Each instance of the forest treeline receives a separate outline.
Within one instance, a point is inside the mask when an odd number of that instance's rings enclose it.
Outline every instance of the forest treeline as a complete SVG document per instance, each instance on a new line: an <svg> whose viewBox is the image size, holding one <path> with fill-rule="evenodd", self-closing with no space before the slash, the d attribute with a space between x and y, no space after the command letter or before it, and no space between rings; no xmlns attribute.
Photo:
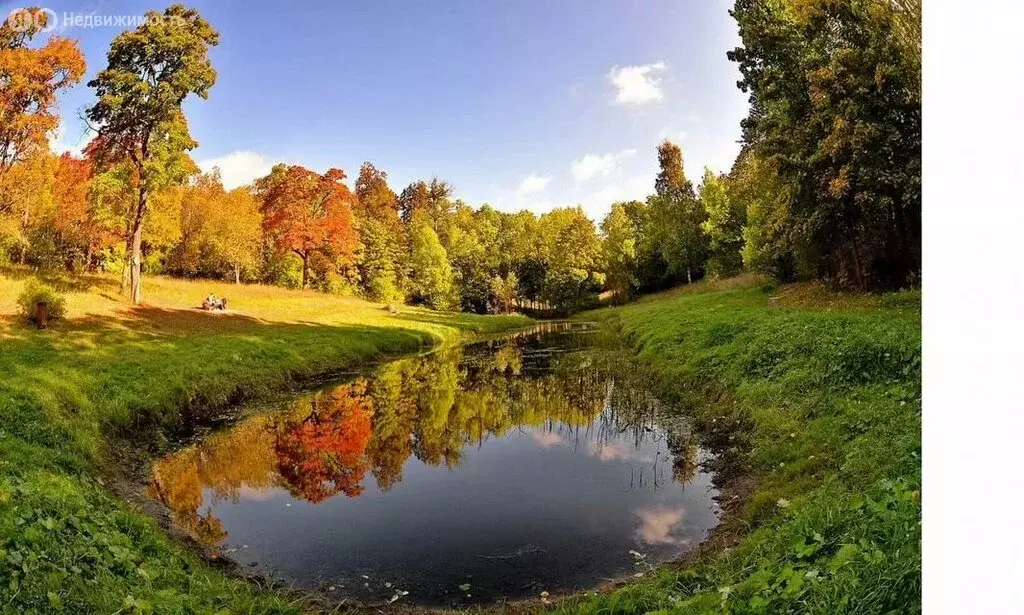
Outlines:
<svg viewBox="0 0 1024 615"><path fill-rule="evenodd" d="M657 147L659 170L647 200L612 204L609 213L596 225L579 206L558 208L539 216L528 211L510 213L453 199L451 184L438 178L418 180L397 191L384 171L367 161L353 178L337 168L321 172L282 163L247 187L225 190L217 170L202 174L188 153L195 148L181 104L190 96L205 98L217 77L207 53L220 36L196 11L176 4L113 39L106 67L89 82L97 97L84 115L95 135L81 156L52 153L47 136L57 129L56 96L85 77L85 61L75 41L58 36L35 41L47 21L43 11L28 30L16 31L5 21L0 32L0 260L46 269L121 271L126 292L140 301L142 272L191 277L212 277L357 294L382 302L413 302L441 309L506 312L532 304L566 311L590 305L603 290L622 298L684 282L754 270L785 280L816 277L839 287L866 290L899 288L919 284L921 264L921 106L920 5L918 0L737 0L731 13L738 23L743 45L727 54L737 63L752 107L743 124L743 148L729 173L717 175L706 169L697 186L686 176L682 148L666 140Z"/></svg>

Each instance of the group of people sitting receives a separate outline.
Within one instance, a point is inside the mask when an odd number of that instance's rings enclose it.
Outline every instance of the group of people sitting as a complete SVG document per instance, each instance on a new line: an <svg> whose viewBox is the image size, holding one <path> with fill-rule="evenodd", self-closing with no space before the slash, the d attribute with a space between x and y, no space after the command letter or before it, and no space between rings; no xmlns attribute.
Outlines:
<svg viewBox="0 0 1024 615"><path fill-rule="evenodd" d="M218 299L212 292L202 303L202 309L207 311L214 310L227 310L227 299L225 298Z"/></svg>

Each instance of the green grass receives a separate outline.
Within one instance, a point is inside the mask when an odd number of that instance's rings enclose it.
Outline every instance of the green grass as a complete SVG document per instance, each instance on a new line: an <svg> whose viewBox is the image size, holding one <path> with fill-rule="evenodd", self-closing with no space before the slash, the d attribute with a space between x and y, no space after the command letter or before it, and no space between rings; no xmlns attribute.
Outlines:
<svg viewBox="0 0 1024 615"><path fill-rule="evenodd" d="M610 615L620 613L912 613L921 611L921 468L921 332L919 291L879 296L837 296L811 284L774 288L752 279L743 284L708 285L692 291L669 292L635 304L580 315L619 332L660 376L668 391L688 403L704 429L723 451L727 497L743 494L713 547L701 551L684 567L669 567L639 582L589 598L566 599L557 606L561 613Z"/></svg>
<svg viewBox="0 0 1024 615"><path fill-rule="evenodd" d="M408 308L393 316L383 306L347 298L272 288L148 278L144 282L144 306L130 307L117 298L117 280L102 276L52 280L68 292L68 319L40 332L25 325L14 313L14 300L28 277L23 270L7 270L0 278L0 613L294 613L304 608L300 598L229 578L165 535L153 520L112 496L100 477L124 461L110 442L130 440L142 458L182 421L182 414L204 412L246 399L259 398L306 379L357 366L369 357L413 351L470 332L491 332L528 324L528 319L439 313ZM230 298L231 314L211 314L193 309L210 291Z"/></svg>
<svg viewBox="0 0 1024 615"><path fill-rule="evenodd" d="M593 597L562 600L554 608L563 613L899 613L920 611L920 460L921 348L919 292L876 296L831 294L812 284L775 288L751 277L669 291L630 305L580 315L621 334L660 377L669 393L691 406L697 420L722 454L727 497L742 495L720 534L685 567L666 567L634 584ZM13 269L0 278L0 613L294 613L312 607L294 595L233 579L205 563L163 533L151 519L113 497L99 479L115 462L109 441L129 438L145 450L181 421L182 412L200 412L271 393L298 381L361 363L366 357L411 351L471 331L499 331L527 321L406 309L394 317L379 305L307 292L148 278L144 290L148 304L134 309L117 299L117 280L101 276L54 281L68 291L69 319L42 333L24 326L11 312L26 273ZM212 315L191 309L210 291L230 297L232 314Z"/></svg>

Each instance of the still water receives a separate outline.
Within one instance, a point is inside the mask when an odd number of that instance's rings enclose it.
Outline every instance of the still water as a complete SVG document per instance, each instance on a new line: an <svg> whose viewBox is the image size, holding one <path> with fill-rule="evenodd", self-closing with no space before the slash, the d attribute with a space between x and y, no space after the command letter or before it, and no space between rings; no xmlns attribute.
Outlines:
<svg viewBox="0 0 1024 615"><path fill-rule="evenodd" d="M620 354L593 343L594 331L578 325L545 326L526 333L385 364L367 375L300 396L244 419L156 463L150 491L171 509L175 523L240 563L300 586L321 589L368 603L392 601L432 605L454 605L590 588L606 579L644 572L652 564L681 556L699 543L716 523L715 492L709 476L699 469L703 452L683 415L653 398L645 378Z"/></svg>

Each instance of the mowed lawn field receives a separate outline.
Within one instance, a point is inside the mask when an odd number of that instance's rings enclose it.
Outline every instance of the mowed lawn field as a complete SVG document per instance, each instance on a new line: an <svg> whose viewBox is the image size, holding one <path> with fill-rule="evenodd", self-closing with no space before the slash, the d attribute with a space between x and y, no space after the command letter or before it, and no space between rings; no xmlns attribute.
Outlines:
<svg viewBox="0 0 1024 615"><path fill-rule="evenodd" d="M557 606L560 613L607 615L619 613L913 613L921 611L921 318L919 290L883 295L831 294L815 283L775 287L752 278L738 278L715 283L702 283L643 298L634 304L582 314L580 318L598 321L624 338L664 385L664 392L686 404L720 457L726 509L731 509L718 536L684 566L646 573L640 582L587 599L568 599Z"/></svg>
<svg viewBox="0 0 1024 615"><path fill-rule="evenodd" d="M206 564L164 534L151 519L112 496L103 480L106 471L124 461L125 447L110 447L110 442L135 442L141 458L189 412L200 413L271 394L302 380L364 365L371 358L423 349L467 333L499 331L529 324L528 318L442 313L402 306L396 315L380 304L308 291L153 277L144 278L143 305L131 306L118 296L118 278L99 275L50 280L67 293L68 317L39 332L16 316L16 298L30 274L22 269L0 270L0 613L287 613L303 611L303 599L233 579ZM210 292L229 298L229 312L209 313L196 309Z"/></svg>

